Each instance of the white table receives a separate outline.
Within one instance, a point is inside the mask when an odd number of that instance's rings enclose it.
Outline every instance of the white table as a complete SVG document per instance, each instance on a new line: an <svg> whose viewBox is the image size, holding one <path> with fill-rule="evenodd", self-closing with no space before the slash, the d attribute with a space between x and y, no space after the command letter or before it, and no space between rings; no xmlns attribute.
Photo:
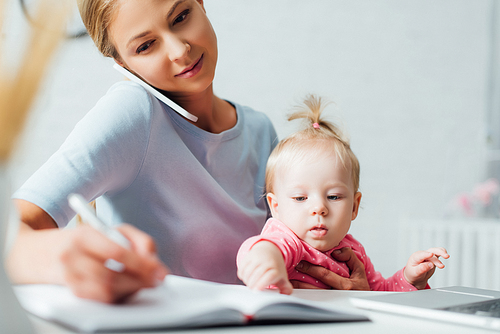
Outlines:
<svg viewBox="0 0 500 334"><path fill-rule="evenodd" d="M170 331L157 331L153 333L185 334L228 333L267 333L271 334L284 333L290 334L327 333L350 333L385 334L389 333L422 334L438 333L443 334L451 333L460 334L493 333L492 331L440 322L369 311L361 311L370 318L371 322L322 323L318 324L301 324L258 326L229 327ZM348 298L354 295L358 296L362 295L380 293L380 292L336 291L312 290L295 290L293 295L304 299L330 302L337 305L341 305L348 309L354 309ZM75 332L55 324L30 316L37 334L66 334Z"/></svg>

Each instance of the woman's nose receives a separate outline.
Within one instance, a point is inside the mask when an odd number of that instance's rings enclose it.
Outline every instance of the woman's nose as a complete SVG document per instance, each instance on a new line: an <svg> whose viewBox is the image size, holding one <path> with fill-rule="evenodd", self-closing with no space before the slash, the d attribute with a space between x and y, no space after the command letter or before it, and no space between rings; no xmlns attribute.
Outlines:
<svg viewBox="0 0 500 334"><path fill-rule="evenodd" d="M191 49L191 48L190 44L174 36L175 37L171 37L167 38L167 46L166 44L168 54L170 61L175 62L180 60L186 57L189 53Z"/></svg>

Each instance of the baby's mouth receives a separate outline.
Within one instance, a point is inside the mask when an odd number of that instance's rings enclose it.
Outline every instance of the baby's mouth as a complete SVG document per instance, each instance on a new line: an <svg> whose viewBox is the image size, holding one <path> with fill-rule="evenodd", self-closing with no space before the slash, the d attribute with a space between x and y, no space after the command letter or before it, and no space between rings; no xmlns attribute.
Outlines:
<svg viewBox="0 0 500 334"><path fill-rule="evenodd" d="M321 237L325 236L327 234L328 230L326 227L322 226L316 226L311 229L310 230L310 231L314 236Z"/></svg>

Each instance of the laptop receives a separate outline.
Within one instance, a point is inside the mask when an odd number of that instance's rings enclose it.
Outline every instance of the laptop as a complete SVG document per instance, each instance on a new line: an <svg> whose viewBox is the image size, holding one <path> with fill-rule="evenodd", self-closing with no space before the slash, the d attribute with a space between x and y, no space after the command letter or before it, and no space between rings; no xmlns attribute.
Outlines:
<svg viewBox="0 0 500 334"><path fill-rule="evenodd" d="M359 308L392 313L404 315L473 326L496 330L500 331L500 291L496 291L458 286L430 289L411 292L397 293L387 293L375 295L355 297L350 298L351 303Z"/></svg>

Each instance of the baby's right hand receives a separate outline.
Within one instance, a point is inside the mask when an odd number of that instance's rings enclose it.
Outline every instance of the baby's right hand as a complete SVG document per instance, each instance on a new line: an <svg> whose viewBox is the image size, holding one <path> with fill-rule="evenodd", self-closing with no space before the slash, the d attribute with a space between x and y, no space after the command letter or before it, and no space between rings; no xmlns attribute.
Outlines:
<svg viewBox="0 0 500 334"><path fill-rule="evenodd" d="M271 285L276 286L282 294L292 294L293 288L288 277L283 257L279 248L272 243L267 241L260 241L254 245L243 259L238 264L238 276L249 288L257 290L263 290Z"/></svg>

